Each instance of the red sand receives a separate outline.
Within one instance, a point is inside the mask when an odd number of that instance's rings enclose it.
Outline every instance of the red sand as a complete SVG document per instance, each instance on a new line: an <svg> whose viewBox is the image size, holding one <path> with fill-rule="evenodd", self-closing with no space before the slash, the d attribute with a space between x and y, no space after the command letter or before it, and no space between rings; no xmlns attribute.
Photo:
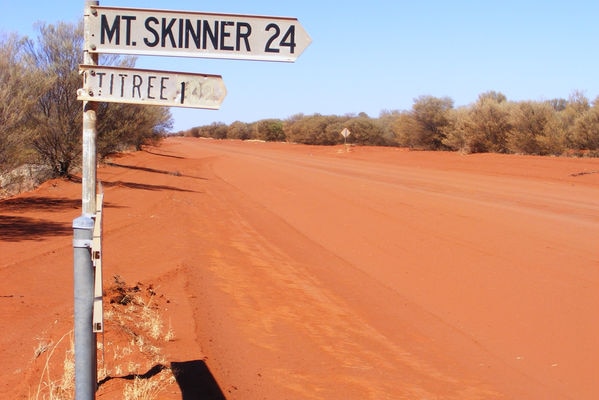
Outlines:
<svg viewBox="0 0 599 400"><path fill-rule="evenodd" d="M226 399L599 399L599 160L500 155L415 152L392 148L314 147L286 144L171 138L158 147L119 157L97 171L105 192L104 249L105 286L118 274L128 283L142 282L162 294L161 313L175 331L176 341L165 343L166 362L204 361L207 369L199 379L213 378ZM81 186L70 181L54 180L35 191L0 202L0 315L2 320L0 398L30 399L44 378L44 356L33 358L39 343L57 343L72 327L72 271L71 220L80 214ZM98 398L121 399L116 378L99 388ZM181 398L181 389L174 383L159 398ZM104 341L115 347L119 340L107 325ZM64 356L53 356L60 370Z"/></svg>

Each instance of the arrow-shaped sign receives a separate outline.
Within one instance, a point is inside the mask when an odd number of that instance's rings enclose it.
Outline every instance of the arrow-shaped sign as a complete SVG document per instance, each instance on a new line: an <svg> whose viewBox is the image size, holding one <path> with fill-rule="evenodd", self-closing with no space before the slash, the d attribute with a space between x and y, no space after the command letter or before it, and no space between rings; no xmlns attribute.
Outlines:
<svg viewBox="0 0 599 400"><path fill-rule="evenodd" d="M88 39L87 43L89 52L148 55L219 58L294 62L312 41L296 18L189 12L183 11L139 9L91 6L92 13L87 18Z"/></svg>
<svg viewBox="0 0 599 400"><path fill-rule="evenodd" d="M226 94L226 90L221 76L217 75L197 74L136 69L129 69L117 67L80 65L80 69L84 77L84 87L78 91L78 100L102 102L111 102L180 107L214 109L218 109Z"/></svg>

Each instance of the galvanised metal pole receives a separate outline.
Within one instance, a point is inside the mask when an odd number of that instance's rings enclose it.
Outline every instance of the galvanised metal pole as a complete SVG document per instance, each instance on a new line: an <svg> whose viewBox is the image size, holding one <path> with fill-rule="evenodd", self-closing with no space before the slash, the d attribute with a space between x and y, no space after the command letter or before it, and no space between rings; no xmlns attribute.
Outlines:
<svg viewBox="0 0 599 400"><path fill-rule="evenodd" d="M91 251L93 236L94 220L90 214L84 214L73 220L74 285L74 346L75 368L75 400L94 400L97 387L96 360L96 336L92 329L94 285L94 275Z"/></svg>

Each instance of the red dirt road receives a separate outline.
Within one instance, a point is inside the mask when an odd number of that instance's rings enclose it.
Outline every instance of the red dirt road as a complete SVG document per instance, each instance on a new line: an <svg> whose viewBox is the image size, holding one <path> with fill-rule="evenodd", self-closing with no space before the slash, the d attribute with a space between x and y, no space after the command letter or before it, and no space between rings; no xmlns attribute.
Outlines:
<svg viewBox="0 0 599 400"><path fill-rule="evenodd" d="M105 193L104 247L105 283L118 273L126 282L147 282L170 300L162 315L171 323L177 339L166 347L168 362L203 360L226 399L597 399L599 390L599 160L418 152L389 148L310 147L298 145L171 138L158 147L116 158L98 171ZM56 342L72 325L72 273L71 222L80 212L80 184L55 180L30 193L0 202L0 316L2 320L0 398L25 398L39 385L40 373L32 354L41 337ZM98 398L116 399L122 396L101 387ZM181 392L171 392L163 398L181 398Z"/></svg>

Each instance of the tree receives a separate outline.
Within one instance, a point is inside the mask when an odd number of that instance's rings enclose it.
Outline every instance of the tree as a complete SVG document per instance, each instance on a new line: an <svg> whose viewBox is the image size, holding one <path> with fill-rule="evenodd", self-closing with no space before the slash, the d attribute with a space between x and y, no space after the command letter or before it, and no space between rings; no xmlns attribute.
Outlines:
<svg viewBox="0 0 599 400"><path fill-rule="evenodd" d="M448 114L448 124L443 127L442 130L444 137L442 140L443 145L452 150L455 150L466 153L470 153L469 143L469 139L472 128L472 122L470 118L469 109L465 107L462 107L457 109L452 110L452 112Z"/></svg>
<svg viewBox="0 0 599 400"><path fill-rule="evenodd" d="M493 91L480 94L476 103L471 107L470 114L470 122L467 127L468 146L471 152L498 152L503 153L507 152L507 134L510 129L510 115L509 104L503 94Z"/></svg>
<svg viewBox="0 0 599 400"><path fill-rule="evenodd" d="M593 106L583 110L580 116L576 120L573 133L570 139L575 149L582 150L599 150L599 97L597 97L594 102Z"/></svg>
<svg viewBox="0 0 599 400"><path fill-rule="evenodd" d="M414 131L416 123L410 112L406 111L402 111L396 115L391 124L391 128L395 138L396 143L401 146L412 148L415 146L415 139L412 133Z"/></svg>
<svg viewBox="0 0 599 400"><path fill-rule="evenodd" d="M251 132L249 124L239 121L234 121L229 127L227 133L227 138L245 140L251 139Z"/></svg>
<svg viewBox="0 0 599 400"><path fill-rule="evenodd" d="M594 136L593 129L594 121L594 113L591 109L591 104L584 94L580 91L574 91L570 96L567 105L560 115L566 128L566 139L568 147L575 150L589 150L593 148Z"/></svg>
<svg viewBox="0 0 599 400"><path fill-rule="evenodd" d="M162 107L114 103L100 103L98 110L98 121L97 154L101 159L111 153L131 148L141 150L143 144L154 143L166 134L172 126L172 119L168 108Z"/></svg>
<svg viewBox="0 0 599 400"><path fill-rule="evenodd" d="M27 128L26 123L32 107L35 101L35 94L37 89L37 82L28 79L23 60L24 40L13 34L7 37L0 37L0 171L8 170L25 161Z"/></svg>
<svg viewBox="0 0 599 400"><path fill-rule="evenodd" d="M284 124L284 130L288 141L298 143L316 145L334 145L342 142L342 138L340 135L346 121L352 117L346 116L342 117L329 115L327 116L319 114L315 114L308 116L301 114L297 114L287 119Z"/></svg>
<svg viewBox="0 0 599 400"><path fill-rule="evenodd" d="M560 98L556 98L554 99L548 100L547 103L557 112L563 111L566 107L568 103L566 99Z"/></svg>
<svg viewBox="0 0 599 400"><path fill-rule="evenodd" d="M380 146L387 145L389 143L385 140L383 127L365 114L362 114L357 117L351 119L343 124L350 130L351 134L350 140L354 143L362 145L376 145ZM337 135L340 135L340 130L337 130Z"/></svg>
<svg viewBox="0 0 599 400"><path fill-rule="evenodd" d="M278 119L266 119L258 122L254 127L254 136L260 140L271 141L285 141L285 133L283 129L283 122Z"/></svg>
<svg viewBox="0 0 599 400"><path fill-rule="evenodd" d="M81 58L83 43L83 24L75 25L60 23L56 25L41 24L38 28L39 32L37 43L30 40L27 41L27 60L34 69L31 73L33 79L38 79L43 85L36 106L36 111L33 117L35 124L35 137L33 141L33 147L50 166L56 175L63 176L68 174L74 161L78 159L81 153L80 141L82 110L81 103L76 98L75 93L81 85L81 79L78 74L78 68Z"/></svg>
<svg viewBox="0 0 599 400"><path fill-rule="evenodd" d="M383 136L386 142L390 145L398 145L397 136L394 129L394 126L397 120L400 118L401 112L397 110L382 110L379 115L378 121L380 125L383 130Z"/></svg>
<svg viewBox="0 0 599 400"><path fill-rule="evenodd" d="M40 24L37 41L30 40L26 41L27 63L32 66L29 80L42 83L31 119L34 130L33 147L44 161L50 165L56 176L64 176L69 174L73 166L81 157L82 104L75 96L82 83L78 71L82 57L83 39L83 24L75 25L64 23L54 25ZM147 142L157 140L173 126L169 109L161 107L113 103L100 103L98 107L98 125L97 150L100 157L115 151L128 147L139 149ZM134 66L135 59L110 56L102 59L105 64L118 64L130 67Z"/></svg>
<svg viewBox="0 0 599 400"><path fill-rule="evenodd" d="M197 137L202 137L218 139L225 139L227 136L228 128L226 124L222 122L213 122L212 124L205 126L200 127L192 128L191 133L192 131L192 136Z"/></svg>
<svg viewBox="0 0 599 400"><path fill-rule="evenodd" d="M449 122L448 116L449 112L453 107L453 100L448 97L439 98L431 96L420 96L414 100L411 113L409 114L413 120L410 124L412 140L413 144L424 149L438 150L444 147L443 142L444 136L443 129Z"/></svg>
<svg viewBox="0 0 599 400"><path fill-rule="evenodd" d="M528 154L547 154L548 149L544 145L548 143L542 139L551 135L551 131L555 126L556 113L549 103L542 103L527 101L515 104L512 108L510 124L511 128L507 136L507 146L510 152Z"/></svg>

